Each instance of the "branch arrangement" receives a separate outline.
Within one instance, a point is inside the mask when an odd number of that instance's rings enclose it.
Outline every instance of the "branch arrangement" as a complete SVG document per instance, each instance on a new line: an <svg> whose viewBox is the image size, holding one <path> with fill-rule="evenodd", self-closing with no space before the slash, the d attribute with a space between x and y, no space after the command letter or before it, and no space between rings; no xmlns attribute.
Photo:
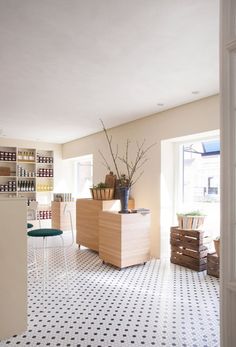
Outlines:
<svg viewBox="0 0 236 347"><path fill-rule="evenodd" d="M103 129L108 145L112 160L115 170L115 172L119 181L119 185L125 187L129 187L129 188L135 184L139 178L143 175L144 171L142 169L144 165L148 160L147 156L147 152L155 145L155 143L145 148L145 139L140 145L138 142L136 143L137 149L135 158L131 161L129 153L130 147L130 140L127 138L125 152L123 156L120 156L118 152L118 144L114 152L112 141L112 136L109 136L108 132L105 126L103 121L100 119ZM112 171L110 166L107 160L101 151L99 149L99 152L103 159L103 163L109 171ZM118 163L119 161L123 163L125 167L126 173L121 173Z"/></svg>

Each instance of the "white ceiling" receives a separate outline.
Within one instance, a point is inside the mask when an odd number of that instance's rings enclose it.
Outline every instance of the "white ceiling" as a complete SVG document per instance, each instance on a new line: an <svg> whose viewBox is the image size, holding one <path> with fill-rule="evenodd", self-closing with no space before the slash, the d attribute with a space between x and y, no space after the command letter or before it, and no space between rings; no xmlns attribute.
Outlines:
<svg viewBox="0 0 236 347"><path fill-rule="evenodd" d="M107 127L115 126L139 118L185 103L218 93L219 87L218 57L219 41L219 0L21 0L0 0L0 135L5 137L62 143L102 130L99 118L103 119ZM200 93L193 94L194 90Z"/></svg>

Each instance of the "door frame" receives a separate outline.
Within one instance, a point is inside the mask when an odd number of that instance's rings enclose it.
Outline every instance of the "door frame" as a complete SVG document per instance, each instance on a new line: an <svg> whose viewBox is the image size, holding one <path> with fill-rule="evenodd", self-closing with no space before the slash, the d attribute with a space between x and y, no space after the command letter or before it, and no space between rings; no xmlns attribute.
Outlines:
<svg viewBox="0 0 236 347"><path fill-rule="evenodd" d="M220 102L221 124L221 179L221 244L220 267L220 318L221 340L221 346L224 347L236 346L236 331L235 327L236 319L236 237L236 208L235 203L236 199L235 195L236 191L236 151L235 147L236 121L236 114L235 110L236 106L236 24L236 5L234 0L221 0L220 5L220 93L221 97Z"/></svg>

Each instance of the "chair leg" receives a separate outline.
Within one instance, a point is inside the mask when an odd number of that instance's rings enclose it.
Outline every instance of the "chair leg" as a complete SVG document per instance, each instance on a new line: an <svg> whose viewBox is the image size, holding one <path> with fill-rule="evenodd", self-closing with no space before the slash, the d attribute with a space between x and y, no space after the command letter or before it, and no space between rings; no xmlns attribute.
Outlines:
<svg viewBox="0 0 236 347"><path fill-rule="evenodd" d="M29 263L28 266L29 267L33 266L32 267L32 269L29 269L28 272L30 272L35 271L36 275L36 279L37 281L39 280L38 271L38 265L36 253L35 239L33 237L33 246L30 248L32 248L33 256L33 262Z"/></svg>
<svg viewBox="0 0 236 347"><path fill-rule="evenodd" d="M44 253L46 253L45 244L45 237L43 237L43 301L44 303L45 291L45 258L46 254Z"/></svg>
<svg viewBox="0 0 236 347"><path fill-rule="evenodd" d="M48 281L48 251L47 242L48 240L46 236L45 241L45 288L47 291Z"/></svg>
<svg viewBox="0 0 236 347"><path fill-rule="evenodd" d="M68 272L68 268L67 261L66 252L64 244L64 240L62 236L60 234L60 236L62 243L63 248L64 260L66 274L66 278L67 290L69 294L69 287Z"/></svg>
<svg viewBox="0 0 236 347"><path fill-rule="evenodd" d="M37 282L39 280L38 273L38 266L36 252L35 247L33 247L33 251L34 263L33 261L35 268Z"/></svg>

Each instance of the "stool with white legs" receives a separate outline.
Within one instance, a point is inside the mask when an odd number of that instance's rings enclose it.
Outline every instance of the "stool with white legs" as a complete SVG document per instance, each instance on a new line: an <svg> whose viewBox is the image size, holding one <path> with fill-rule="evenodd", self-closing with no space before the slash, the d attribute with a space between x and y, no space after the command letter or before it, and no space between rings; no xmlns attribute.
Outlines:
<svg viewBox="0 0 236 347"><path fill-rule="evenodd" d="M46 228L42 228L40 229L34 229L27 232L28 236L35 238L43 238L43 294L44 296L45 288L45 281L47 273L47 266L48 268L47 260L47 256L46 252L48 248L47 245L47 238L52 237L59 236L61 240L62 244L64 259L65 268L66 276L67 289L69 292L68 277L68 271L66 254L65 250L63 236L62 238L63 231L59 229Z"/></svg>
<svg viewBox="0 0 236 347"><path fill-rule="evenodd" d="M64 263L66 276L67 289L69 293L68 274L68 267L66 254L66 250L63 237L63 231L59 229L51 228L40 228L38 229L34 229L27 232L28 236L34 238L34 239L38 238L42 238L43 240L43 245L42 250L43 248L43 294L44 296L45 288L45 284L47 277L48 263L47 250L51 248L63 248ZM61 246L53 246L49 247L47 246L47 242L48 238L55 237L57 236L60 237L61 242ZM66 205L64 209L64 214L68 213L69 215L70 223L71 227L72 241L69 245L70 247L74 242L73 224L72 221L71 212L68 210Z"/></svg>
<svg viewBox="0 0 236 347"><path fill-rule="evenodd" d="M30 222L27 222L27 230L31 229L36 226L35 225L31 223L33 220L36 220L39 228L41 228L41 222L38 215L38 202L34 200L32 201L30 201L27 210L27 220L29 217ZM28 272L30 272L35 271L37 280L38 280L38 267L36 253L35 241L34 240L32 249L33 253L33 261L28 264Z"/></svg>
<svg viewBox="0 0 236 347"><path fill-rule="evenodd" d="M38 270L37 261L35 247L33 247L33 258L34 258L33 262L29 263L28 266L29 270L28 268L28 272L35 271L36 273L36 277L38 281ZM33 224L32 224L28 222L27 225L27 230L30 229L34 228L33 227ZM32 268L30 270L30 267L34 267Z"/></svg>

